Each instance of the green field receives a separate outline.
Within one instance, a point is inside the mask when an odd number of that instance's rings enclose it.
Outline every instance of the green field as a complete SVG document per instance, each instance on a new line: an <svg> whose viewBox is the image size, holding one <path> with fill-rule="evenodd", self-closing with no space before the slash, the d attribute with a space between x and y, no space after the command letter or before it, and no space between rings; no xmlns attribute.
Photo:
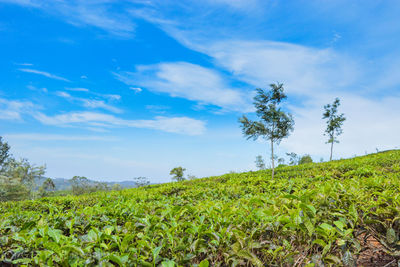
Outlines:
<svg viewBox="0 0 400 267"><path fill-rule="evenodd" d="M0 203L0 261L25 265L60 266L242 266L353 266L358 265L373 266L366 263L381 261L382 266L396 259L400 254L398 238L400 231L400 151L388 151L366 156L330 162L277 168L274 180L270 180L270 170L226 175L189 181L156 185L135 189L78 196L55 197L29 201ZM371 245L379 252L368 253Z"/></svg>

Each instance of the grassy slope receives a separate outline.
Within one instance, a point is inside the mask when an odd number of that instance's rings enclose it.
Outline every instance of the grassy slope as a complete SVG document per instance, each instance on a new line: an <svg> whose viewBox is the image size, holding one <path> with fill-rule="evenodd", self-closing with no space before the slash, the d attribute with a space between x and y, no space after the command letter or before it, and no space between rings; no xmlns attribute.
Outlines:
<svg viewBox="0 0 400 267"><path fill-rule="evenodd" d="M184 266L201 263L206 267L206 260L212 265L261 265L263 261L271 266L289 266L311 263L318 265L322 261L327 265L342 265L361 254L363 246L360 236L372 235L384 245L381 249L392 255L396 255L398 236L400 232L399 216L400 198L400 151L389 151L346 160L281 168L277 170L275 180L270 180L270 171L263 171L224 175L179 183L172 183L108 193L98 193L77 197L70 196L0 204L0 260L13 259L28 263L64 265L96 265L102 262L106 266L114 264L124 266L152 266L156 265L173 266L172 262Z"/></svg>

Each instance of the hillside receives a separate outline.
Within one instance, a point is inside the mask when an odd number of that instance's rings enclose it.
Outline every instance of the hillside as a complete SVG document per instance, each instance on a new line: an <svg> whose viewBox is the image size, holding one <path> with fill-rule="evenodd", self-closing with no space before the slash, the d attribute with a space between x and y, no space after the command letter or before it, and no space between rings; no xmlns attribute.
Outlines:
<svg viewBox="0 0 400 267"><path fill-rule="evenodd" d="M0 203L0 253L3 263L8 262L43 265L68 266L98 265L107 266L186 266L199 264L199 266L262 266L266 263L270 266L357 266L375 266L396 266L399 257L400 209L400 151L388 151L366 156L332 162L277 168L274 181L270 177L270 171L263 171L231 174L189 181L156 185L135 189L127 189L119 192L97 193L76 197L72 196L42 199L35 201Z"/></svg>

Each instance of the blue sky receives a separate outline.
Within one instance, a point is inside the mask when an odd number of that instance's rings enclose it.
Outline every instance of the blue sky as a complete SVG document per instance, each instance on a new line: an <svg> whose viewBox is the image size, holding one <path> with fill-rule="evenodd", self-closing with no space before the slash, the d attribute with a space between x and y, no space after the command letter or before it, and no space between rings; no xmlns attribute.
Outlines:
<svg viewBox="0 0 400 267"><path fill-rule="evenodd" d="M273 82L283 82L288 96L287 108L293 115L296 123L294 133L280 144L277 155L284 157L285 152L308 153L316 160L328 158L329 148L323 135L322 107L338 96L342 102L341 110L347 117L339 144L334 146L334 158L347 157L398 147L400 125L400 20L400 3L396 1L311 1L245 0L163 1L139 0L124 1L102 0L39 1L33 0L0 0L0 134L9 142L16 157L25 157L37 164L46 164L48 176L69 178L80 174L96 180L124 180L144 175L154 182L170 181L169 170L176 166L185 166L188 173L199 177L254 169L255 155L269 156L269 145L263 141L247 141L242 135L237 120L243 113L253 117L252 98L255 87L266 87Z"/></svg>

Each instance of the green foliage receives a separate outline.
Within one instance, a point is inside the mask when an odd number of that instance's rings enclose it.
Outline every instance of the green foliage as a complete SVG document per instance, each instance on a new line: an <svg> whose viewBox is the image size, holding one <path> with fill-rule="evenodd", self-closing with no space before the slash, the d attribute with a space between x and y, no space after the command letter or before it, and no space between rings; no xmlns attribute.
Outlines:
<svg viewBox="0 0 400 267"><path fill-rule="evenodd" d="M71 188L72 194L77 195L94 192L101 191L107 191L111 190L107 184L106 183L96 182L90 182L89 179L83 176L75 176L70 180L71 184Z"/></svg>
<svg viewBox="0 0 400 267"><path fill-rule="evenodd" d="M39 197L45 197L50 195L49 192L54 191L56 187L52 179L51 178L47 178L43 183L41 187L39 188L38 193Z"/></svg>
<svg viewBox="0 0 400 267"><path fill-rule="evenodd" d="M111 189L111 190L115 191L119 191L122 190L122 186L119 184L114 184Z"/></svg>
<svg viewBox="0 0 400 267"><path fill-rule="evenodd" d="M73 194L78 195L80 195L89 192L90 185L87 178L82 176L74 176L71 180L71 189Z"/></svg>
<svg viewBox="0 0 400 267"><path fill-rule="evenodd" d="M29 163L27 159L15 160L9 153L10 147L7 142L3 141L2 137L0 137L0 201L6 201L21 200L30 198L31 199L35 198L38 194L34 190L36 186L36 181L40 179L45 173L45 166L36 166Z"/></svg>
<svg viewBox="0 0 400 267"><path fill-rule="evenodd" d="M30 192L26 185L22 183L21 183L20 179L16 179L12 177L2 176L1 174L0 179L0 201L14 201L29 198Z"/></svg>
<svg viewBox="0 0 400 267"><path fill-rule="evenodd" d="M0 265L5 262L30 266L233 266L328 266L355 266L355 259L362 249L361 237L372 236L382 244L382 250L395 257L399 257L400 210L400 151L389 151L351 159L278 168L273 181L269 172L263 171L231 174L176 183L160 184L120 191L100 192L75 196L44 198L33 201L9 202L0 203Z"/></svg>
<svg viewBox="0 0 400 267"><path fill-rule="evenodd" d="M260 120L258 121L249 120L244 114L239 120L244 135L249 139L257 140L260 137L270 141L271 147L272 179L274 175L274 144L279 144L282 139L288 137L291 131L293 131L294 121L291 114L283 110L280 106L282 101L288 97L284 93L283 84L278 83L276 84L270 84L270 92L260 88L256 89L256 95L254 98L254 105L256 109L256 113Z"/></svg>
<svg viewBox="0 0 400 267"><path fill-rule="evenodd" d="M184 171L187 169L180 167L176 167L174 168L170 171L170 175L173 175L172 180L175 180L179 182L182 181L183 181L186 179L182 176L184 176Z"/></svg>
<svg viewBox="0 0 400 267"><path fill-rule="evenodd" d="M286 154L289 158L289 165L291 166L305 164L309 163L313 163L313 161L310 155L306 154L300 157L300 156L293 152L289 153L286 153Z"/></svg>
<svg viewBox="0 0 400 267"><path fill-rule="evenodd" d="M261 155L257 155L259 156L256 156L256 158L255 162L256 166L259 170L263 170L266 169L265 163L264 160Z"/></svg>
<svg viewBox="0 0 400 267"><path fill-rule="evenodd" d="M336 98L333 103L334 104L328 104L324 106L324 108L323 119L327 119L327 127L324 135L328 135L328 139L327 143L331 143L330 160L332 160L332 156L333 146L334 143L339 143L337 137L343 133L342 128L343 123L346 119L343 114L338 114L338 107L340 106L340 102L339 98Z"/></svg>
<svg viewBox="0 0 400 267"><path fill-rule="evenodd" d="M51 178L47 178L44 182L42 186L45 191L52 191L56 189L56 187L52 179Z"/></svg>
<svg viewBox="0 0 400 267"><path fill-rule="evenodd" d="M27 199L28 198L32 199L36 196L34 190L36 185L35 181L44 175L45 171L45 166L36 166L31 164L25 159L19 160L19 161L12 158L9 158L3 166L0 172L0 201L17 200Z"/></svg>
<svg viewBox="0 0 400 267"><path fill-rule="evenodd" d="M0 135L0 169L6 161L10 158L10 154L9 153L10 147L7 142L3 141L2 137Z"/></svg>
<svg viewBox="0 0 400 267"><path fill-rule="evenodd" d="M194 180L199 178L194 175L190 175L190 174L187 176L188 180Z"/></svg>
<svg viewBox="0 0 400 267"><path fill-rule="evenodd" d="M298 163L300 165L302 164L313 163L313 161L310 155L306 154L307 155L303 155L300 159Z"/></svg>
<svg viewBox="0 0 400 267"><path fill-rule="evenodd" d="M146 186L150 184L150 181L145 177L135 177L134 180L136 187L141 187Z"/></svg>
<svg viewBox="0 0 400 267"><path fill-rule="evenodd" d="M291 153L286 153L286 154L289 158L289 165L291 166L298 165L298 164L300 160L299 156L295 153L293 152L289 152Z"/></svg>

